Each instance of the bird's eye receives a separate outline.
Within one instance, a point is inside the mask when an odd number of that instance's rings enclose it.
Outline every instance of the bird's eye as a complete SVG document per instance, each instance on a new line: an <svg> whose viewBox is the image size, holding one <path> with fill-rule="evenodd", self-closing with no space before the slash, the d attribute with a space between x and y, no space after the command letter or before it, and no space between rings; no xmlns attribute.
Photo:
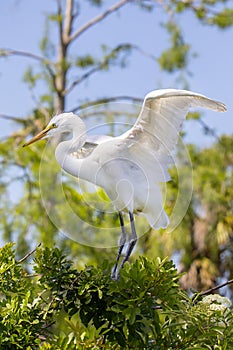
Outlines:
<svg viewBox="0 0 233 350"><path fill-rule="evenodd" d="M57 127L55 123L54 122L51 126L53 127L51 128L56 128Z"/></svg>

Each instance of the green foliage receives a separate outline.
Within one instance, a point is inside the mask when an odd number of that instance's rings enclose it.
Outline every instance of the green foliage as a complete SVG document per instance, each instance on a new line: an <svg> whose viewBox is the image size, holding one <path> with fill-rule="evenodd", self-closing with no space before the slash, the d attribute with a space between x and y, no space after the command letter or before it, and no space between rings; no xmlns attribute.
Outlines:
<svg viewBox="0 0 233 350"><path fill-rule="evenodd" d="M42 38L39 44L39 47L41 51L45 56L47 58L54 56L55 48L53 44L49 39L49 36L47 30L46 33ZM45 61L46 63L46 60Z"/></svg>
<svg viewBox="0 0 233 350"><path fill-rule="evenodd" d="M199 112L189 112L186 118L188 121L190 119L195 120L199 120L201 116L201 113Z"/></svg>
<svg viewBox="0 0 233 350"><path fill-rule="evenodd" d="M186 67L188 62L188 55L190 47L188 44L184 43L183 36L182 36L180 28L173 22L168 22L166 26L166 27L168 31L171 36L170 38L171 42L171 47L163 52L159 58L158 61L161 68L162 69L171 73L178 69L182 69Z"/></svg>
<svg viewBox="0 0 233 350"><path fill-rule="evenodd" d="M34 88L38 80L41 79L41 74L35 74L33 71L32 67L29 66L25 72L24 75L23 80L28 84L30 88Z"/></svg>
<svg viewBox="0 0 233 350"><path fill-rule="evenodd" d="M90 54L86 54L88 55L81 56L77 58L75 64L79 67L84 68L94 65L96 62L94 58Z"/></svg>
<svg viewBox="0 0 233 350"><path fill-rule="evenodd" d="M44 333L47 333L46 328L47 324L42 311L44 304L43 298L37 294L38 292L36 284L32 283L23 269L15 260L14 254L11 249L13 245L12 244L8 244L0 249L0 264L1 268L0 281L0 348L12 350L15 349L31 349L41 342L39 335L36 331L44 329ZM47 321L50 319L47 316Z"/></svg>
<svg viewBox="0 0 233 350"><path fill-rule="evenodd" d="M22 262L16 262L12 244L6 244L0 251L0 264L1 268L0 281L0 349L55 349L67 350L80 349L100 349L104 348L113 349L159 349L163 350L176 349L211 349L217 344L219 350L230 350L233 345L233 317L228 299L217 296L191 299L178 288L179 276L172 262L165 260L150 260L141 258L132 264L126 264L118 282L111 280L110 275L111 266L105 261L100 267L87 266L84 270L77 271L69 260L57 249L41 248L37 249L32 267L34 273L30 274L23 269Z"/></svg>
<svg viewBox="0 0 233 350"><path fill-rule="evenodd" d="M111 66L118 65L123 68L126 66L127 62L128 55L130 54L132 48L132 44L121 44L112 49L105 45L102 45L102 49L104 54L104 56L100 64L100 68L106 70L110 68Z"/></svg>
<svg viewBox="0 0 233 350"><path fill-rule="evenodd" d="M104 0L88 0L89 2L95 6L100 7L102 5L103 1Z"/></svg>
<svg viewBox="0 0 233 350"><path fill-rule="evenodd" d="M211 25L216 25L218 28L225 29L233 25L233 12L232 8L227 6L228 2L231 6L231 2L227 0L209 0L201 1L197 0L196 2L189 1L171 0L171 6L174 10L174 12L181 13L188 10L191 10L197 18L199 20L206 24Z"/></svg>
<svg viewBox="0 0 233 350"><path fill-rule="evenodd" d="M224 9L224 10L218 13L209 20L210 23L213 24L217 25L220 28L224 29L233 25L233 9L227 8Z"/></svg>
<svg viewBox="0 0 233 350"><path fill-rule="evenodd" d="M57 23L62 23L63 18L61 14L52 14L51 15L50 14L48 18L50 21L59 22Z"/></svg>

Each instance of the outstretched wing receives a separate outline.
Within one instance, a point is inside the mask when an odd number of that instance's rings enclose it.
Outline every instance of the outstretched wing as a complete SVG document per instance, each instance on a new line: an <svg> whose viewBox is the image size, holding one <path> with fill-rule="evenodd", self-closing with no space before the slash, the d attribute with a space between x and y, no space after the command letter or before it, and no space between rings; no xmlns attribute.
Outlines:
<svg viewBox="0 0 233 350"><path fill-rule="evenodd" d="M223 103L215 101L204 96L196 93L184 90L168 89L164 89L162 90L155 90L146 95L140 114L134 126L129 131L122 135L122 137L133 143L136 142L144 147L148 148L151 152L155 152L158 154L168 154L173 150L178 138L178 134L181 129L184 120L190 108L197 107L201 107L221 112L227 111Z"/></svg>

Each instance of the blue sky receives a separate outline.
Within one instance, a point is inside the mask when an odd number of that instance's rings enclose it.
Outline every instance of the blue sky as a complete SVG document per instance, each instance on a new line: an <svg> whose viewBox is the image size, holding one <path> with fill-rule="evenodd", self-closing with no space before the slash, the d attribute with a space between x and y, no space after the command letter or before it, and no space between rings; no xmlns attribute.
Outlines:
<svg viewBox="0 0 233 350"><path fill-rule="evenodd" d="M190 89L221 101L227 105L228 109L227 113L221 114L206 111L204 115L205 122L216 130L218 134L233 132L233 66L232 62L233 52L233 28L223 31L216 28L201 25L190 12L178 18L185 34L186 41L192 45L192 53L197 55L190 61L189 70L193 75L189 78ZM98 56L100 44L106 44L113 47L119 43L131 42L157 57L158 57L162 50L169 46L168 37L160 24L167 19L159 6L151 13L140 11L137 6L127 5L117 14L112 15L104 22L97 25L91 30L86 32L79 41L79 46L73 45L72 54L84 54L88 52ZM78 98L92 98L115 95L133 95L141 98L150 90L169 87L177 88L181 87L175 80L175 75L171 76L161 72L156 64L148 58L138 53L134 53L129 61L129 65L126 69L112 68L110 72L96 75L86 83L72 93L68 101L68 109L77 104ZM52 11L56 2L52 0L8 0L0 3L0 47L10 48L39 53L38 46L40 40L44 33L44 14ZM27 87L21 80L27 65L36 63L27 59L17 58L0 59L0 87L1 91L0 108L0 114L16 115L23 117L29 114L34 105ZM195 142L201 145L207 145L213 140L202 136L200 126L195 123L187 123L185 128L188 132L188 141ZM101 9L89 7L86 2L81 15L77 23L77 27L99 13ZM1 120L0 136L5 136L16 128L15 124ZM104 1L109 6L117 1Z"/></svg>

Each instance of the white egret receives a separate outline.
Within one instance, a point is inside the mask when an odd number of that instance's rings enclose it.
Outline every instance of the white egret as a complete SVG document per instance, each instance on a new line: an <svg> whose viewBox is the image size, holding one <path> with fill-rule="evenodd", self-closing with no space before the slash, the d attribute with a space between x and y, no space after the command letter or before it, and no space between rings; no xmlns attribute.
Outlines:
<svg viewBox="0 0 233 350"><path fill-rule="evenodd" d="M119 215L121 230L118 253L115 266L112 271L112 279L119 279L120 270L129 258L137 240L134 222L134 214L141 214L145 216L152 227L157 229L167 227L169 220L163 208L161 191L159 183L169 181L168 171L169 163L169 157L177 141L182 124L190 108L195 107L202 107L221 112L227 111L225 105L199 94L184 90L166 89L153 91L146 95L140 114L133 127L119 137L103 139L97 143L88 144L86 137L86 129L82 119L72 113L63 113L53 117L46 128L24 145L24 147L38 140L57 136L63 133L70 133L72 137L68 140L59 143L56 149L55 154L57 161L64 170L70 174L95 184L103 188L109 197ZM123 217L124 210L129 213L131 228L131 236L127 243ZM121 263L119 261L125 244L127 249Z"/></svg>

